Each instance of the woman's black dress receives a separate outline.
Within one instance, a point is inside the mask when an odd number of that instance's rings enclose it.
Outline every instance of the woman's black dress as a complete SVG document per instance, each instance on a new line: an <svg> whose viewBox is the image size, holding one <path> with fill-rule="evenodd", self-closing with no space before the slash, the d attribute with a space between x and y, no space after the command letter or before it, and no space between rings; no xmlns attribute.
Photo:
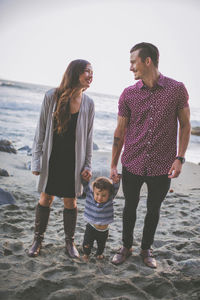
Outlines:
<svg viewBox="0 0 200 300"><path fill-rule="evenodd" d="M47 194L56 196L60 197L73 198L75 197L75 137L77 120L78 116L78 112L74 114L71 114L71 118L69 122L67 131L60 135L55 131L53 137L53 143L52 150L49 162L49 172L47 184L45 191Z"/></svg>

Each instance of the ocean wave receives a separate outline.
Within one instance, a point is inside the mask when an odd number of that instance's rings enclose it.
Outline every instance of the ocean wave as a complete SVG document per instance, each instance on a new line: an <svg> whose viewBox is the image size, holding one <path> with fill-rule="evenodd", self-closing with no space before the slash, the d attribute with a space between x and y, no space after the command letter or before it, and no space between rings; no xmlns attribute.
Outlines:
<svg viewBox="0 0 200 300"><path fill-rule="evenodd" d="M25 103L27 104L21 103L11 102L9 103L1 103L0 108L1 110L10 111L25 111L32 112L30 111L39 112L40 108L41 105L39 104L33 104Z"/></svg>
<svg viewBox="0 0 200 300"><path fill-rule="evenodd" d="M14 84L16 83L10 82L4 82L0 81L0 86L5 87L14 88L25 89L29 89L24 87L25 86Z"/></svg>
<svg viewBox="0 0 200 300"><path fill-rule="evenodd" d="M106 111L96 111L95 113L95 117L101 119L101 120L110 119L116 120L117 118L117 114L115 113L110 112Z"/></svg>
<svg viewBox="0 0 200 300"><path fill-rule="evenodd" d="M0 87L5 87L18 89L23 90L27 90L31 91L35 93L43 93L52 87L47 86L43 85L33 84L11 81L4 80L0 79Z"/></svg>

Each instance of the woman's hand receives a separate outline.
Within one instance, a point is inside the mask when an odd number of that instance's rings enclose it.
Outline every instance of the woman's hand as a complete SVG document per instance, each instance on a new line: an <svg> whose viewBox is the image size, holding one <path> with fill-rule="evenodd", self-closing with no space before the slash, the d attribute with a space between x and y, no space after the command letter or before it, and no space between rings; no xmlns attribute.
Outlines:
<svg viewBox="0 0 200 300"><path fill-rule="evenodd" d="M40 175L40 172L36 171L32 171L32 174L37 176Z"/></svg>
<svg viewBox="0 0 200 300"><path fill-rule="evenodd" d="M92 172L86 169L84 170L83 170L81 174L83 178L85 181L89 181L90 180L92 176Z"/></svg>
<svg viewBox="0 0 200 300"><path fill-rule="evenodd" d="M110 175L110 179L115 183L117 183L118 182L120 178L119 178L117 169L118 168L114 167L112 169L111 167Z"/></svg>

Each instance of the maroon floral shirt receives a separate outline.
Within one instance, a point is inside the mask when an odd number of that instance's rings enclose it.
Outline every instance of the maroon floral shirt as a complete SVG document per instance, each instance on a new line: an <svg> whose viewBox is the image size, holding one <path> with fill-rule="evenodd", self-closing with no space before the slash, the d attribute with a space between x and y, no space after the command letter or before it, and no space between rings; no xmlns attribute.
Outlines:
<svg viewBox="0 0 200 300"><path fill-rule="evenodd" d="M125 138L124 149L121 160L124 167L130 172L136 175L157 176L167 174L176 157L177 145L177 131L178 121L177 116L178 110L188 107L188 93L183 83L175 81L160 74L157 84L153 89L148 88L140 79L136 84L125 89L120 97L118 107L118 115L124 117L128 117L129 121Z"/></svg>

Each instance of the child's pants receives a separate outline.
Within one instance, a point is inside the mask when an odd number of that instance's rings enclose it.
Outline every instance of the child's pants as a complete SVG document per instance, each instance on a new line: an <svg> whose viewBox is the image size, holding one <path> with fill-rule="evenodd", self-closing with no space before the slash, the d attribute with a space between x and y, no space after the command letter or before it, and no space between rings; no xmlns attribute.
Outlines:
<svg viewBox="0 0 200 300"><path fill-rule="evenodd" d="M97 250L96 255L100 255L103 253L108 235L109 230L108 229L105 231L99 231L92 226L88 223L86 226L85 234L84 235L83 248L84 254L89 255L93 246L94 241L96 240L97 242Z"/></svg>

